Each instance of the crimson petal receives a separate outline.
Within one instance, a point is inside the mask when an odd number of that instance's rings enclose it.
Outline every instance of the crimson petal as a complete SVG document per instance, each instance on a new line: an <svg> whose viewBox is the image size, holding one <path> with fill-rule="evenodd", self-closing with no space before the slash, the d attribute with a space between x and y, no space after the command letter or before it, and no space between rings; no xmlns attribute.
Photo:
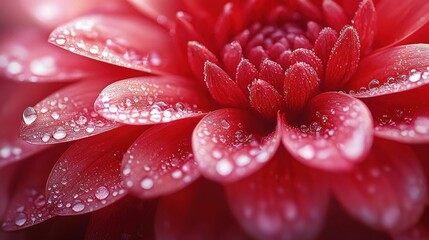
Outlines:
<svg viewBox="0 0 429 240"><path fill-rule="evenodd" d="M8 210L4 218L3 229L8 230L16 230L32 226L53 217L53 216L50 212L49 206L45 197L45 191L46 181L50 173L51 168L59 156L61 155L65 148L62 146L38 154L19 167L16 172L16 176L13 182L13 192L9 203Z"/></svg>
<svg viewBox="0 0 429 240"><path fill-rule="evenodd" d="M167 25L165 26L170 27L173 25L176 14L178 11L183 10L183 1L181 0L172 1L168 0L127 0L147 16L151 18L161 25Z"/></svg>
<svg viewBox="0 0 429 240"><path fill-rule="evenodd" d="M266 166L253 175L239 181L225 185L229 203L235 215L243 227L257 239L311 239L315 237L321 229L327 207L328 199L328 192L326 187L321 180L312 175L306 168L293 161L291 157L283 152L279 152L275 156Z"/></svg>
<svg viewBox="0 0 429 240"><path fill-rule="evenodd" d="M189 41L188 44L187 49L188 61L191 69L196 77L197 77L203 81L204 79L204 68L206 61L209 61L213 63L218 63L218 61L215 55L203 45L197 42L193 41Z"/></svg>
<svg viewBox="0 0 429 240"><path fill-rule="evenodd" d="M133 78L115 82L104 89L100 94L95 102L94 106L95 110L105 118L128 124L141 125L169 122L178 119L199 116L209 109L208 97L198 84L189 79L172 76L158 76L154 77L145 77Z"/></svg>
<svg viewBox="0 0 429 240"><path fill-rule="evenodd" d="M409 90L429 81L429 44L409 44L385 49L378 51L371 55L363 59L360 63L356 73L344 89L348 90L359 91L362 89L370 90L358 96L374 96L388 94L401 91ZM382 88L377 88L383 84Z"/></svg>
<svg viewBox="0 0 429 240"><path fill-rule="evenodd" d="M429 16L427 13L429 10L429 2L425 0L402 1L380 0L376 2L377 18L377 24L378 22L377 32L375 40L378 46L384 46L390 44L394 44L406 38L426 24L429 20Z"/></svg>
<svg viewBox="0 0 429 240"><path fill-rule="evenodd" d="M306 110L306 122L298 128L283 122L283 144L295 158L304 164L317 168L334 171L349 170L360 161L364 159L370 148L373 140L373 127L371 115L367 107L360 101L344 94L330 92L318 95L311 100Z"/></svg>
<svg viewBox="0 0 429 240"><path fill-rule="evenodd" d="M164 125L157 125L144 132L134 143L128 150L123 160L122 167L122 174L128 188L136 195L142 198L156 197L174 192L186 186L198 178L200 175L197 164L192 153L191 140L192 132L199 119L188 119Z"/></svg>
<svg viewBox="0 0 429 240"><path fill-rule="evenodd" d="M358 32L362 49L361 53L365 53L370 50L373 42L377 26L376 11L372 0L365 0L360 3L358 10L356 12L352 22L357 32Z"/></svg>
<svg viewBox="0 0 429 240"><path fill-rule="evenodd" d="M260 119L253 118L248 112L237 109L221 109L210 113L202 119L195 129L192 138L192 142L196 161L198 162L202 174L208 178L222 182L234 181L252 173L264 165L275 153L280 142L280 138L279 129L273 131L269 129L264 129Z"/></svg>
<svg viewBox="0 0 429 240"><path fill-rule="evenodd" d="M325 69L329 58L329 57L338 39L338 33L334 30L331 28L325 28L319 33L319 37L316 40L313 49L316 54L321 60Z"/></svg>
<svg viewBox="0 0 429 240"><path fill-rule="evenodd" d="M137 136L139 131L133 128L122 128L116 130L83 140L77 142L70 147L59 159L53 167L46 185L46 194L53 213L60 215L76 215L94 211L109 205L117 201L127 193L120 175L120 168L122 157L128 147Z"/></svg>
<svg viewBox="0 0 429 240"><path fill-rule="evenodd" d="M213 63L209 61L207 61L204 66L204 80L211 95L216 102L223 105L235 107L244 107L248 106L248 102L245 95L241 90L237 83L232 80L220 67Z"/></svg>
<svg viewBox="0 0 429 240"><path fill-rule="evenodd" d="M23 122L21 125L21 136L24 140L34 144L49 144L72 141L101 133L110 130L119 126L119 124L105 119L97 114L93 109L93 103L99 93L108 83L101 81L83 81L60 90L44 99L35 106L26 108L23 113Z"/></svg>
<svg viewBox="0 0 429 240"><path fill-rule="evenodd" d="M348 212L368 225L385 231L394 232L405 230L416 223L423 212L425 203L427 199L427 189L424 174L416 156L412 150L405 145L383 140L376 140L374 145L367 159L350 173L345 173L334 177L332 183L333 188L337 197Z"/></svg>
<svg viewBox="0 0 429 240"><path fill-rule="evenodd" d="M405 143L427 143L429 140L429 103L427 95L429 89L429 85L425 84L425 85L407 91L371 97L360 98L369 108L373 116L375 128L375 135L379 137ZM387 86L386 89L395 89L391 86ZM389 90L384 89L385 93ZM376 91L382 91L382 88Z"/></svg>
<svg viewBox="0 0 429 240"><path fill-rule="evenodd" d="M324 18L328 25L338 31L347 23L347 17L344 11L340 5L334 1L332 0L323 0L323 4L322 5Z"/></svg>
<svg viewBox="0 0 429 240"><path fill-rule="evenodd" d="M101 75L101 73L106 73L105 65L96 61L90 60L62 50L46 42L46 37L38 33L30 31L23 31L3 39L0 45L0 73L9 78L18 81L34 82L71 81L94 75Z"/></svg>
<svg viewBox="0 0 429 240"><path fill-rule="evenodd" d="M155 222L156 239L205 239L209 240L224 239L236 239L240 240L248 239L247 235L240 227L234 219L230 212L221 187L208 182L201 180L178 192L161 198L157 211Z"/></svg>
<svg viewBox="0 0 429 240"><path fill-rule="evenodd" d="M351 77L355 72L359 64L360 54L360 48L361 48L358 34L354 28L350 26L346 26L342 30L338 39L334 47L327 63L325 79L324 86L327 90L336 89L341 86L348 82Z"/></svg>
<svg viewBox="0 0 429 240"><path fill-rule="evenodd" d="M79 18L55 29L50 35L49 42L74 53L105 62L120 66L151 73L177 73L184 70L185 66L179 64L177 52L174 46L173 40L164 29L149 21L134 15L114 14L105 14L103 15L93 15Z"/></svg>

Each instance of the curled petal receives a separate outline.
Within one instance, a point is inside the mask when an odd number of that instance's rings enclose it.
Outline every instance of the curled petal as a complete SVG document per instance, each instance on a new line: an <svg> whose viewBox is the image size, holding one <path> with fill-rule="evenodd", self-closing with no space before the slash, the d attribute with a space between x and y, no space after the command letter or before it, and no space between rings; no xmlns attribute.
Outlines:
<svg viewBox="0 0 429 240"><path fill-rule="evenodd" d="M322 6L323 8L324 18L328 25L338 31L347 23L347 17L344 11L341 6L334 1L330 0L324 0Z"/></svg>
<svg viewBox="0 0 429 240"><path fill-rule="evenodd" d="M283 90L284 76L284 71L280 64L277 63L268 59L264 59L266 60L263 60L260 66L259 78L267 82L273 86L275 87L275 88L278 92L282 92Z"/></svg>
<svg viewBox="0 0 429 240"><path fill-rule="evenodd" d="M113 131L79 141L74 144L61 156L53 167L50 175L47 181L46 194L53 213L60 215L76 215L91 212L109 205L117 201L126 194L126 190L120 176L120 168L122 157L133 140L138 136L139 130L132 128L122 128Z"/></svg>
<svg viewBox="0 0 429 240"><path fill-rule="evenodd" d="M372 0L365 0L360 3L358 10L356 12L354 17L352 21L354 27L359 35L361 45L362 49L361 53L366 53L372 46L372 45L376 31L377 23L376 15L376 11Z"/></svg>
<svg viewBox="0 0 429 240"><path fill-rule="evenodd" d="M405 143L427 143L429 140L429 103L427 95L429 89L429 85L425 84L425 85L406 91L370 97L365 97L360 99L368 106L374 119L375 131L375 135L379 137ZM394 89L393 86L386 86L385 93L390 89ZM376 91L382 91L380 88Z"/></svg>
<svg viewBox="0 0 429 240"><path fill-rule="evenodd" d="M246 97L237 84L237 83L232 80L220 67L213 63L209 61L207 61L204 66L204 80L211 95L216 102L223 105L235 107L244 107L248 106L248 102Z"/></svg>
<svg viewBox="0 0 429 240"><path fill-rule="evenodd" d="M53 217L45 195L45 190L46 182L50 173L51 168L57 159L65 149L64 147L58 147L38 154L17 169L15 178L12 185L13 189L7 211L4 218L2 227L6 230L17 230L35 225Z"/></svg>
<svg viewBox="0 0 429 240"><path fill-rule="evenodd" d="M281 109L282 103L282 97L276 89L271 85L263 80L258 79L253 82L250 88L250 103L253 108L257 111L264 117L268 119L275 119L279 110Z"/></svg>
<svg viewBox="0 0 429 240"><path fill-rule="evenodd" d="M302 62L306 63L312 67L316 72L319 79L322 79L324 75L323 74L324 68L323 70L323 65L322 61L318 58L314 52L310 50L301 48L293 51L291 55L291 64L294 64L298 62Z"/></svg>
<svg viewBox="0 0 429 240"><path fill-rule="evenodd" d="M404 1L400 1L380 0L376 2L377 18L377 23L378 23L375 41L379 46L383 46L396 43L406 38L426 24L429 20L429 16L427 13L429 10L429 2L424 0Z"/></svg>
<svg viewBox="0 0 429 240"><path fill-rule="evenodd" d="M137 196L143 198L150 198L168 194L177 191L191 183L200 176L199 170L192 153L191 140L192 132L199 119L187 119L164 125L157 125L144 132L134 143L128 150L123 159L122 168L122 175L127 187Z"/></svg>
<svg viewBox="0 0 429 240"><path fill-rule="evenodd" d="M423 171L416 156L412 150L405 145L383 140L377 140L374 145L367 159L350 173L339 174L333 178L332 185L336 196L349 213L370 226L379 229L390 232L396 232L405 230L417 223L418 220L423 212L425 203L427 199L427 188Z"/></svg>
<svg viewBox="0 0 429 240"><path fill-rule="evenodd" d="M264 129L260 119L253 118L250 114L245 111L237 109L223 109L212 112L204 117L194 130L192 141L195 157L198 164L203 175L214 180L224 182L237 180L254 172L267 162L273 156L277 149L280 142L279 128L275 131L268 129Z"/></svg>
<svg viewBox="0 0 429 240"><path fill-rule="evenodd" d="M168 122L184 118L199 116L206 112L209 107L208 98L198 84L185 78L170 76L158 76L156 77L144 77L134 78L118 81L106 87L100 94L95 102L94 106L95 110L105 118L128 124L143 125Z"/></svg>
<svg viewBox="0 0 429 240"><path fill-rule="evenodd" d="M246 233L242 230L233 217L228 206L223 193L222 188L218 185L201 180L180 191L162 198L159 203L156 215L155 226L156 239L206 239L210 240L223 239L248 239Z"/></svg>
<svg viewBox="0 0 429 240"><path fill-rule="evenodd" d="M0 43L0 73L6 77L17 81L34 82L72 81L85 77L97 75L106 74L105 64L100 63L62 50L46 42L46 37L38 33L29 31L23 31L3 39ZM110 69L108 71L113 74L115 72ZM120 68L114 68L113 70L117 70Z"/></svg>
<svg viewBox="0 0 429 240"><path fill-rule="evenodd" d="M253 175L233 183L225 184L228 200L233 212L243 227L252 235L258 239L311 239L315 237L321 229L327 208L328 198L328 192L325 185L304 167L296 162L287 154L279 151L269 163Z"/></svg>
<svg viewBox="0 0 429 240"><path fill-rule="evenodd" d="M378 51L373 54L368 56L361 61L355 75L344 88L345 90L362 91L360 89L371 90L358 95L361 97L382 95L411 89L427 83L429 80L429 44L409 44L385 49Z"/></svg>
<svg viewBox="0 0 429 240"><path fill-rule="evenodd" d="M23 121L21 125L21 137L26 141L35 144L51 144L71 141L88 137L110 130L119 126L119 124L105 119L97 114L93 109L93 104L98 94L108 83L101 81L83 81L62 89L44 99L33 107L27 107L23 112Z"/></svg>
<svg viewBox="0 0 429 240"><path fill-rule="evenodd" d="M334 171L348 170L364 159L370 148L373 140L373 127L371 115L368 109L362 102L347 95L336 93L323 93L315 97L310 101L306 110L306 116L307 122L298 127L294 127L283 121L283 144L295 158L304 164L317 168Z"/></svg>
<svg viewBox="0 0 429 240"><path fill-rule="evenodd" d="M316 54L321 60L325 69L329 58L329 57L338 39L338 33L334 30L330 28L325 28L319 33L319 37L316 39L313 50Z"/></svg>
<svg viewBox="0 0 429 240"><path fill-rule="evenodd" d="M238 65L236 74L235 79L235 80L242 91L247 97L249 94L249 87L253 81L257 78L258 74L258 70L257 69L250 61L246 59L242 59Z"/></svg>
<svg viewBox="0 0 429 240"><path fill-rule="evenodd" d="M209 61L213 63L218 63L218 61L215 55L203 45L202 45L197 42L193 41L189 41L187 50L188 60L191 69L195 76L201 79L202 81L204 78L204 68L206 61Z"/></svg>
<svg viewBox="0 0 429 240"><path fill-rule="evenodd" d="M337 89L341 86L348 82L355 72L359 64L360 56L360 48L361 48L358 34L354 28L350 26L346 26L341 32L339 37L334 47L327 63L324 84L323 83L324 88L329 90L333 89Z"/></svg>
<svg viewBox="0 0 429 240"><path fill-rule="evenodd" d="M179 58L172 39L165 30L147 20L134 15L114 14L107 14L103 15L93 15L79 18L55 29L51 34L49 38L49 42L74 53L105 62L124 67L151 73L177 73L187 68L178 62Z"/></svg>

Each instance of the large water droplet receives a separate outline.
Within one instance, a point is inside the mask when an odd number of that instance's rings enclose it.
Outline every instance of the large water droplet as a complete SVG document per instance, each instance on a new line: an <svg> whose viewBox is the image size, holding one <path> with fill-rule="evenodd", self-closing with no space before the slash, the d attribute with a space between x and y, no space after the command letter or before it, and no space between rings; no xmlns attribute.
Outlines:
<svg viewBox="0 0 429 240"><path fill-rule="evenodd" d="M57 140L60 140L65 138L67 134L64 128L62 127L58 127L60 128L57 128L53 135L53 138Z"/></svg>
<svg viewBox="0 0 429 240"><path fill-rule="evenodd" d="M140 184L142 188L148 190L152 188L154 184L153 180L150 178L146 178L142 180Z"/></svg>
<svg viewBox="0 0 429 240"><path fill-rule="evenodd" d="M27 107L23 112L23 119L25 124L27 125L31 125L37 118L37 114L34 108L32 107Z"/></svg>
<svg viewBox="0 0 429 240"><path fill-rule="evenodd" d="M76 203L72 208L72 210L76 212L80 212L84 210L85 206L84 204L80 203Z"/></svg>
<svg viewBox="0 0 429 240"><path fill-rule="evenodd" d="M232 172L233 168L232 164L227 160L225 159L221 159L216 165L216 170L220 175L224 176L228 175Z"/></svg>
<svg viewBox="0 0 429 240"><path fill-rule="evenodd" d="M22 213L18 213L15 219L15 224L18 226L22 226L27 222L27 218L26 214L21 212Z"/></svg>
<svg viewBox="0 0 429 240"><path fill-rule="evenodd" d="M100 200L102 200L107 198L109 194L109 192L107 188L103 186L102 186L98 188L95 193L95 197Z"/></svg>

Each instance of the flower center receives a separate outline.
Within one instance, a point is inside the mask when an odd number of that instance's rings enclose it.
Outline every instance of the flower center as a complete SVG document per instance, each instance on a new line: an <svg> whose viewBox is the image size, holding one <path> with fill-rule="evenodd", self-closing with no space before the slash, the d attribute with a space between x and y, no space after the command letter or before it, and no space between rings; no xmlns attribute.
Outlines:
<svg viewBox="0 0 429 240"><path fill-rule="evenodd" d="M267 24L255 23L234 37L232 42L225 45L222 54L224 70L240 88L252 108L265 118L270 119L275 119L279 111L284 112L290 116L298 115L310 99L319 92L320 79L323 69L322 62L311 49L321 27L317 23L301 21L282 21L284 22Z"/></svg>

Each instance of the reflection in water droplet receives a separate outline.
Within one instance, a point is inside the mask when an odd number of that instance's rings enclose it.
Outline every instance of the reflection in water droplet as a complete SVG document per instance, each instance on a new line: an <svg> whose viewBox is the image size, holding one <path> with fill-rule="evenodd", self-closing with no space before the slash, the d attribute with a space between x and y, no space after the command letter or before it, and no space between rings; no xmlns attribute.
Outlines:
<svg viewBox="0 0 429 240"><path fill-rule="evenodd" d="M24 111L22 116L25 124L28 125L32 124L37 118L37 114L34 108L32 107L27 107Z"/></svg>
<svg viewBox="0 0 429 240"><path fill-rule="evenodd" d="M85 205L81 203L79 203L75 204L72 208L72 210L76 212L80 212L84 210L85 206Z"/></svg>
<svg viewBox="0 0 429 240"><path fill-rule="evenodd" d="M228 175L232 172L233 168L232 164L227 160L225 159L221 159L216 165L216 170L220 175L224 176Z"/></svg>
<svg viewBox="0 0 429 240"><path fill-rule="evenodd" d="M154 184L153 180L149 178L146 178L142 180L140 184L142 188L148 190L152 188Z"/></svg>
<svg viewBox="0 0 429 240"><path fill-rule="evenodd" d="M67 134L66 133L65 129L62 127L58 127L60 128L57 128L53 135L53 138L57 140L60 140L65 138Z"/></svg>
<svg viewBox="0 0 429 240"><path fill-rule="evenodd" d="M109 194L109 192L107 188L103 186L102 186L98 188L95 193L95 197L100 200L102 200L107 198Z"/></svg>
<svg viewBox="0 0 429 240"><path fill-rule="evenodd" d="M21 212L22 213L18 213L15 219L15 224L18 226L22 226L27 222L27 218L26 214Z"/></svg>

